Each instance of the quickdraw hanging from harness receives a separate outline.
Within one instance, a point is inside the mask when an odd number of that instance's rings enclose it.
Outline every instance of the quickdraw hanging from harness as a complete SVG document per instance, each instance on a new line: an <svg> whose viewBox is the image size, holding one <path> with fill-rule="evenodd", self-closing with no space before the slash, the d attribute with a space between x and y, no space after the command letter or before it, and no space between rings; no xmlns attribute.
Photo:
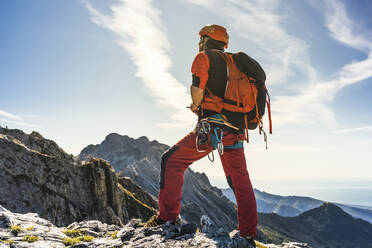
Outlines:
<svg viewBox="0 0 372 248"><path fill-rule="evenodd" d="M195 146L197 151L200 152L204 152L208 151L209 148L210 150L210 140L211 124L206 120L200 120L197 125L196 128L196 134L197 132L196 139L196 144ZM212 162L214 162L214 155L212 150L212 158L211 158L208 153L208 159Z"/></svg>
<svg viewBox="0 0 372 248"><path fill-rule="evenodd" d="M209 134L211 130L211 124L206 121L199 121L196 128L197 135L196 138L196 150L199 152L206 152L208 148L210 141Z"/></svg>
<svg viewBox="0 0 372 248"><path fill-rule="evenodd" d="M219 127L214 127L214 135L215 139L213 139L212 140L212 144L215 149L217 149L220 155L223 155L224 150L223 139L223 129ZM201 122L203 122L205 121L209 123L216 124L221 126L225 126L237 131L240 128L238 128L226 121L226 118L222 115L220 116L223 118L207 117L202 119ZM218 130L220 130L220 134L218 134ZM215 140L215 142L213 142L213 140Z"/></svg>
<svg viewBox="0 0 372 248"><path fill-rule="evenodd" d="M223 130L220 128L216 127L215 129L214 127L214 132L217 142L217 148L220 155L223 155L224 150L224 146L222 141L223 137ZM219 129L220 131L220 136L219 138L218 131Z"/></svg>

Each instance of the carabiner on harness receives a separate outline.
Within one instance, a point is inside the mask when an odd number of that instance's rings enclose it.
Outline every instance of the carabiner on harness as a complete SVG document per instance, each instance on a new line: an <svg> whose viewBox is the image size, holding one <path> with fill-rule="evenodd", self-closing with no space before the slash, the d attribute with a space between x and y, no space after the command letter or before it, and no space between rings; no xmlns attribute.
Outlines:
<svg viewBox="0 0 372 248"><path fill-rule="evenodd" d="M219 128L216 127L214 130L215 136L216 136L217 144L217 148L220 155L223 155L224 150L224 146L222 141L223 137L223 130ZM218 137L218 133L217 130L221 130L220 133L220 137Z"/></svg>
<svg viewBox="0 0 372 248"><path fill-rule="evenodd" d="M206 121L201 121L197 124L196 129L197 134L196 139L196 150L199 152L203 152L207 151L207 148L209 144L209 134L211 130L211 124ZM206 148L204 149L200 149L201 147Z"/></svg>

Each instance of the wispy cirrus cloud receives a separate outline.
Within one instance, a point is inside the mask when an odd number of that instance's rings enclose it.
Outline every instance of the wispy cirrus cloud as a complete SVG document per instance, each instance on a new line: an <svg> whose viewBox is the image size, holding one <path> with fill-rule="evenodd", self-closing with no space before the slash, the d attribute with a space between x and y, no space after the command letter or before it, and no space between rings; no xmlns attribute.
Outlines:
<svg viewBox="0 0 372 248"><path fill-rule="evenodd" d="M98 25L114 32L119 38L117 43L128 52L133 62L137 68L136 76L142 79L143 83L157 102L171 112L171 118L173 122L168 125L173 126L188 126L194 119L191 112L187 111L186 107L190 100L186 87L179 82L170 72L172 65L172 61L169 54L170 50L170 43L165 33L165 28L161 20L161 12L154 7L151 0L120 0L117 4L111 6L112 15L104 15L91 5L87 0L85 4L92 16L91 20Z"/></svg>
<svg viewBox="0 0 372 248"><path fill-rule="evenodd" d="M330 32L330 36L337 41L353 48L366 52L366 59L359 61L354 61L343 66L333 79L328 80L324 79L309 85L302 93L294 97L291 102L296 106L297 110L305 110L304 112L308 114L313 114L319 113L317 116L322 118L326 124L335 124L335 114L329 106L335 95L345 87L357 83L366 79L372 77L372 40L369 38L371 34L367 29L362 26L356 24L356 21L352 20L348 14L345 5L341 2L337 0L324 1L326 8L324 13L326 18L326 26ZM306 109L314 106L315 103L315 109ZM319 118L312 119L317 121Z"/></svg>
<svg viewBox="0 0 372 248"><path fill-rule="evenodd" d="M37 127L39 126L30 123L24 122L24 120L23 116L31 116L29 115L16 115L3 110L0 110L0 123L3 122L3 123L14 124L19 126L32 127ZM2 117L4 118L1 118Z"/></svg>
<svg viewBox="0 0 372 248"><path fill-rule="evenodd" d="M326 25L330 32L331 37L337 41L354 48L368 52L365 60L352 62L343 66L333 79L321 79L312 83L309 82L308 86L301 92L297 95L288 97L284 96L277 97L275 104L277 110L290 109L290 112L285 111L285 115L279 115L281 125L291 122L304 122L305 119L308 122L322 122L328 125L335 125L335 114L330 104L338 92L342 90L343 88L366 79L372 77L372 41L366 37L367 31L356 32L354 27L355 23L351 20L347 14L345 6L340 1L327 1L327 8L325 13L327 22Z"/></svg>
<svg viewBox="0 0 372 248"><path fill-rule="evenodd" d="M30 127L38 127L38 125L27 123L22 121L18 121L5 119L0 118L0 122L2 122L10 124L14 124L19 126Z"/></svg>
<svg viewBox="0 0 372 248"><path fill-rule="evenodd" d="M340 129L333 132L338 133L347 133L354 132L363 131L361 132L367 131L371 132L372 130L372 126L366 126L362 127L353 128L345 129Z"/></svg>
<svg viewBox="0 0 372 248"><path fill-rule="evenodd" d="M325 13L327 22L326 25L330 32L332 38L341 43L356 49L364 51L366 55L366 59L359 61L354 61L344 66L340 71L337 78L328 84L336 90L339 90L349 85L357 83L368 78L372 77L372 33L367 29L356 21L352 20L348 14L345 5L341 2L337 0L325 1L327 8Z"/></svg>
<svg viewBox="0 0 372 248"><path fill-rule="evenodd" d="M326 8L326 25L330 32L331 37L336 40L355 49L370 52L372 49L372 43L371 41L372 33L366 29L361 24L356 21L351 19L348 15L345 5L341 2L337 0L328 0L324 1Z"/></svg>
<svg viewBox="0 0 372 248"><path fill-rule="evenodd" d="M2 110L0 110L0 116L6 117L6 118L18 120L22 120L22 117L18 116L19 115L12 114Z"/></svg>

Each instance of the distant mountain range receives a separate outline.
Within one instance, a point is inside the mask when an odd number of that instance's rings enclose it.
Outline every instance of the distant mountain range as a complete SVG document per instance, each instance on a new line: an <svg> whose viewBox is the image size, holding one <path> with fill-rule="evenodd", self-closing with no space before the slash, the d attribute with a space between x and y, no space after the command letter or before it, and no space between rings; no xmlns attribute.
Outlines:
<svg viewBox="0 0 372 248"><path fill-rule="evenodd" d="M349 247L356 248L372 248L372 224L362 220L354 218L345 212L339 207L330 203L324 203L320 207L307 211L295 217L283 217L276 214L259 214L259 223L261 230L265 235L265 242L269 242L279 243L288 240L295 240L308 243L311 247L318 248L345 248Z"/></svg>
<svg viewBox="0 0 372 248"><path fill-rule="evenodd" d="M271 194L261 191L254 189L255 194L258 208L258 212L263 213L275 213L281 216L286 217L292 217L297 216L302 213L311 209L317 208L325 202L323 201L308 197L292 196L283 196ZM367 207L355 206L343 204L333 203L355 218L359 218L372 223L372 210ZM224 188L226 189L221 189L224 195L229 199L236 204L235 196L231 188Z"/></svg>

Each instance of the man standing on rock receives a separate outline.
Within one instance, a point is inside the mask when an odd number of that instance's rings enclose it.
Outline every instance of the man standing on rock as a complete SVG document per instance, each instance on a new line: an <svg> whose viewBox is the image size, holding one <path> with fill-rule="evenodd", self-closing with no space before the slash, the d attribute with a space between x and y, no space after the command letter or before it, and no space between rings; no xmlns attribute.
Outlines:
<svg viewBox="0 0 372 248"><path fill-rule="evenodd" d="M199 117L196 129L185 137L163 154L161 161L161 167L159 201L159 213L151 218L144 226L153 227L166 223L167 221L176 222L181 208L182 188L184 180L184 172L191 164L207 155L215 149L218 150L226 177L230 186L234 191L236 197L238 210L238 228L240 232L240 236L246 238L250 247L255 247L254 237L256 237L257 213L256 200L247 169L243 146L243 142L248 139L243 129L248 129L246 121L230 123L235 118L225 118L229 114L233 117L235 113L221 110L221 102L225 101L226 91L233 75L233 54L223 52L228 46L229 37L224 27L217 25L207 25L200 30L199 52L193 62L191 70L192 76L191 96L192 102L189 107ZM245 103L241 100L240 104ZM239 107L239 98L237 102Z"/></svg>

